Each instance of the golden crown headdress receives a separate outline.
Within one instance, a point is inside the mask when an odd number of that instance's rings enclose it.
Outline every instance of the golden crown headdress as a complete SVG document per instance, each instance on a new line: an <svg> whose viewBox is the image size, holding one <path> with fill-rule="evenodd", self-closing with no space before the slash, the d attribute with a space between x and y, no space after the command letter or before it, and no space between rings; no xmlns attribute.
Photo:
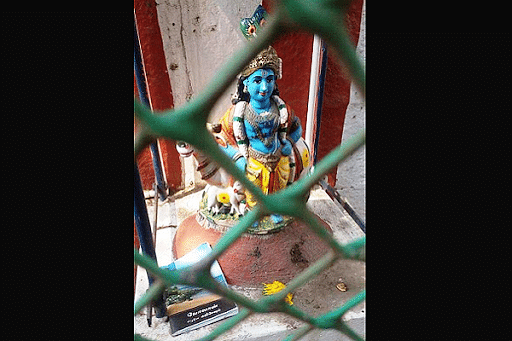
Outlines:
<svg viewBox="0 0 512 341"><path fill-rule="evenodd" d="M242 76L247 77L255 71L264 67L272 69L276 75L279 80L281 77L281 65L282 61L278 56L276 50L272 46L268 46L267 48L262 51L244 68L242 72Z"/></svg>

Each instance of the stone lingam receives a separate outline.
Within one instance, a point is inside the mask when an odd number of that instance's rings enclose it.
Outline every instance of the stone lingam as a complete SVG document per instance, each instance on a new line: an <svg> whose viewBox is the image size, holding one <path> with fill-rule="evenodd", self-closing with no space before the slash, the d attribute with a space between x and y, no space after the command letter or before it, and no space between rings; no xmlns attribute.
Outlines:
<svg viewBox="0 0 512 341"><path fill-rule="evenodd" d="M282 77L282 62L273 46L268 46L255 57L241 72L231 106L217 123L207 125L220 147L264 194L270 194L283 189L307 174L311 166L309 149L302 136L301 122L288 105L280 98L276 81ZM273 214L262 218L253 225L217 259L229 284L238 285L258 285L275 281L287 282L326 253L330 248L301 221L290 217ZM178 228L173 243L174 256L179 258L205 241L213 246L227 230L236 224L245 213L254 208L257 202L250 192L245 190L240 183L207 157L184 142L177 142L178 153L185 157L194 156L198 164L197 169L207 184L200 201L198 212L185 219ZM250 39L265 25L266 11L259 5L252 18L242 18L240 26L245 37ZM325 228L332 233L328 225L322 221Z"/></svg>

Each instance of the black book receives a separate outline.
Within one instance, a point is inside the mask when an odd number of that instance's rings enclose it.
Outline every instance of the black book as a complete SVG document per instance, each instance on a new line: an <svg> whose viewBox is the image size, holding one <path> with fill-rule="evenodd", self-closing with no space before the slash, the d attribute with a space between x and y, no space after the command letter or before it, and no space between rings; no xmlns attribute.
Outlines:
<svg viewBox="0 0 512 341"><path fill-rule="evenodd" d="M239 310L237 305L233 302L225 298L211 293L204 289L192 287L184 285L176 285L166 289L166 302L167 312L171 329L171 335L175 336L207 325L237 314ZM196 248L170 264L162 267L171 270L178 269L182 269L191 265L203 258L212 250L208 243L203 243ZM227 282L218 262L214 261L210 270L213 277L219 282L227 286Z"/></svg>

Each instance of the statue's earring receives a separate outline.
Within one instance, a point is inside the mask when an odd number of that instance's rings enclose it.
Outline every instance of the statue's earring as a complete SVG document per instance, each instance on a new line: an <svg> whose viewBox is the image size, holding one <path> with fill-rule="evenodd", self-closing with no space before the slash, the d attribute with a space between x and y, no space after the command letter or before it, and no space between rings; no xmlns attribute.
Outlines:
<svg viewBox="0 0 512 341"><path fill-rule="evenodd" d="M244 85L243 91L244 93L248 93L248 90L247 85Z"/></svg>

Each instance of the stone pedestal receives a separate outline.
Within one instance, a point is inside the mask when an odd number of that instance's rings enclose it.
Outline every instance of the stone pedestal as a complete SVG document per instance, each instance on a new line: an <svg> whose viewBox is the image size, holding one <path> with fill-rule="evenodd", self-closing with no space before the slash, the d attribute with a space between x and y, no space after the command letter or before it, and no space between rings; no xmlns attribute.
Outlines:
<svg viewBox="0 0 512 341"><path fill-rule="evenodd" d="M302 221L295 220L278 232L262 235L245 234L234 242L221 256L218 260L221 267L229 284L234 285L261 285L261 283L270 283L276 280L286 283L310 265L327 253L329 249L328 245L318 237ZM174 257L179 258L202 243L207 242L213 247L224 233L212 228L205 228L198 223L195 214L185 219L178 228L173 243L173 251ZM322 221L322 225L332 234L331 229L328 224Z"/></svg>

